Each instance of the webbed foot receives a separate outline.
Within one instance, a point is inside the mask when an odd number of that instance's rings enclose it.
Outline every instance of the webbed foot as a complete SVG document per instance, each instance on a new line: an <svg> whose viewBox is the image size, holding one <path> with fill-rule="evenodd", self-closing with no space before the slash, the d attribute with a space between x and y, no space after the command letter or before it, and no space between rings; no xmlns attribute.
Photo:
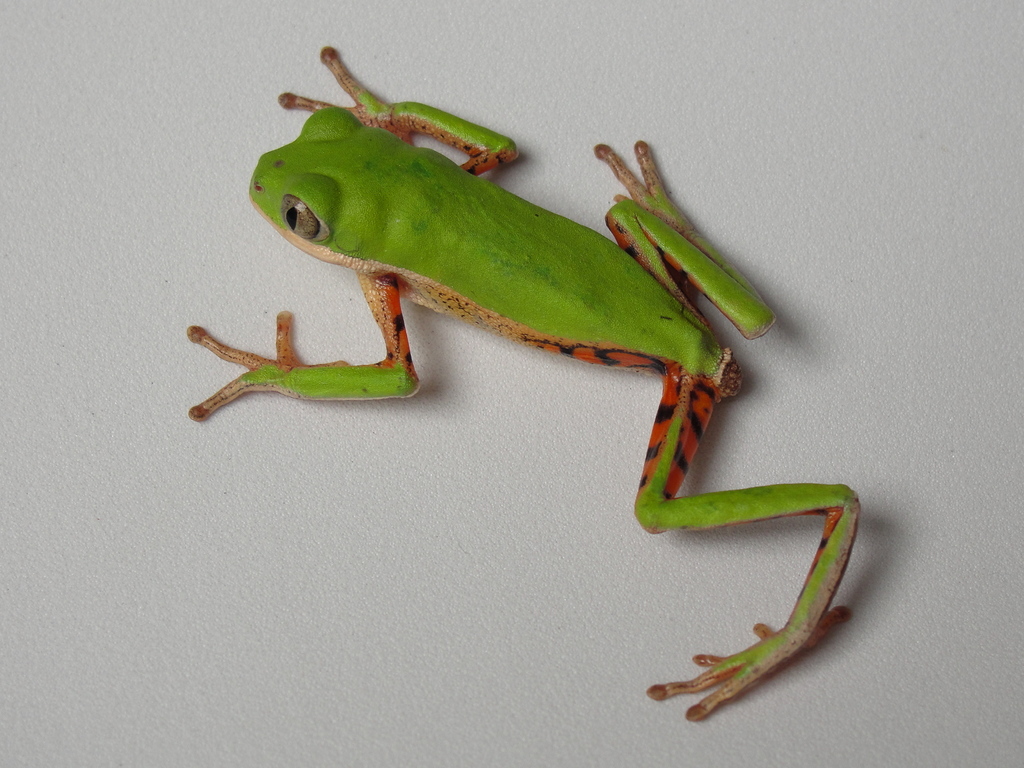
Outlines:
<svg viewBox="0 0 1024 768"><path fill-rule="evenodd" d="M840 606L828 611L810 633L784 630L776 632L763 623L755 625L753 631L761 640L744 651L728 657L700 654L692 657L695 664L709 669L691 680L651 686L646 693L652 698L659 701L679 694L699 692L718 685L719 689L688 709L686 714L687 720L696 721L704 718L720 705L734 698L749 687L783 667L799 653L813 647L833 625L847 621L852 614L848 608Z"/></svg>

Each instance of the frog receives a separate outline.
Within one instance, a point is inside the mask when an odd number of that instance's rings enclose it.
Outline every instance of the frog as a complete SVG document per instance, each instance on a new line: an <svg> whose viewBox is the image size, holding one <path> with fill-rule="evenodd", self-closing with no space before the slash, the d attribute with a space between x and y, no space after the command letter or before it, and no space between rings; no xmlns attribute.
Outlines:
<svg viewBox="0 0 1024 768"><path fill-rule="evenodd" d="M285 92L278 99L282 107L310 112L296 140L259 158L248 191L255 209L289 242L319 260L353 269L384 342L385 357L374 364L303 363L292 344L293 315L283 311L276 318L276 355L273 359L225 345L199 326L189 327L188 338L221 358L248 369L188 413L197 422L246 393L265 392L316 400L409 397L419 388L402 308L404 299L496 333L512 341L591 364L622 368L661 377L662 389L634 503L635 516L645 531L701 530L778 518L817 515L823 519L823 533L792 612L781 630L755 624L756 643L732 655L697 654L692 660L704 670L691 680L651 686L646 693L655 700L710 690L686 711L688 720L699 721L815 646L831 627L850 618L849 608L831 604L850 557L860 511L858 495L845 484L792 483L680 495L680 490L716 404L740 391L741 373L730 348L720 344L699 302L706 300L749 340L769 331L776 316L746 278L702 235L669 196L649 146L640 140L633 147L640 177L606 144L593 149L629 195L617 194L605 218L611 238L514 195L482 175L513 161L519 154L514 140L437 108L415 102L384 102L353 77L333 47L321 50L321 60L354 103L346 107ZM416 136L429 137L457 157L414 143Z"/></svg>

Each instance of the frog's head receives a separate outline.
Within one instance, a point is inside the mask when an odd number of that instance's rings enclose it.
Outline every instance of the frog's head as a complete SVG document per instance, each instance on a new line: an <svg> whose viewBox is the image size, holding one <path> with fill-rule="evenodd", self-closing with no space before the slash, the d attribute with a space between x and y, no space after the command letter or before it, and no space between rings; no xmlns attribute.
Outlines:
<svg viewBox="0 0 1024 768"><path fill-rule="evenodd" d="M292 143L263 155L258 162L250 184L250 197L255 207L285 238L304 251L322 260L336 263L340 254L354 255L359 249L358 239L350 232L342 233L336 225L341 191L333 165L324 161L345 146L347 139L363 128L356 117L342 108L327 108L317 112L308 118L298 138Z"/></svg>

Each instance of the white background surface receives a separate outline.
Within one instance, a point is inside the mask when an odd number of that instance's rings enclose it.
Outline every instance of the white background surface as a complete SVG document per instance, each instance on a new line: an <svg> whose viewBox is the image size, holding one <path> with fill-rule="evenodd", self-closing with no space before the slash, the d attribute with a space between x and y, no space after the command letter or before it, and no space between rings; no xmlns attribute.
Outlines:
<svg viewBox="0 0 1024 768"><path fill-rule="evenodd" d="M0 764L47 766L346 766L1013 765L1024 752L1021 682L1021 238L1024 197L1023 10L1015 3L672 3L302 2L46 3L7 0L0 14L4 410L0 505ZM304 117L276 107L279 91L342 100L316 55L323 44L337 45L356 74L387 99L425 101L515 137L524 157L498 177L503 186L596 229L619 188L590 150L600 140L626 151L637 137L652 143L674 195L779 312L778 327L754 344L722 331L747 373L743 393L719 407L688 486L694 492L776 482L847 482L862 495L862 532L839 597L856 615L792 668L697 726L682 719L689 701L649 702L647 685L691 676L694 652L730 653L750 644L754 622L782 623L796 595L820 533L819 520L785 521L710 533L645 535L630 510L659 389L657 380L544 355L414 307L406 314L423 390L411 401L323 404L252 395L199 426L185 412L239 372L186 340L185 327L198 322L229 343L269 354L276 311L295 311L300 349L309 360L378 361L382 347L352 275L295 251L252 212L245 191L257 156L295 137Z"/></svg>

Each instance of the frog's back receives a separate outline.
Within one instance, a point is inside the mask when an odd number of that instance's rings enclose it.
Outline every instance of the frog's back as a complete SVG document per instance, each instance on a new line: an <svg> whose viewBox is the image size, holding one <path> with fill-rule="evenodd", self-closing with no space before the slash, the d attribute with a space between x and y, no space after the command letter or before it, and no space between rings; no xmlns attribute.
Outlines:
<svg viewBox="0 0 1024 768"><path fill-rule="evenodd" d="M423 279L407 278L414 289L430 295L424 303L444 311L445 306L477 306L487 310L475 319L507 335L509 323L575 344L617 348L680 362L691 372L713 374L723 353L702 319L678 302L648 272L605 236L515 196L489 181L469 175L445 157L429 149L411 147L396 139L385 154L376 149L366 154L373 161L353 164L349 156L345 173L363 178L346 178L343 183L362 190L377 185L400 193L378 198L373 205L379 220L363 235L360 257L391 265ZM376 130L366 132L373 141L381 140ZM447 295L450 303L436 301L438 294Z"/></svg>

